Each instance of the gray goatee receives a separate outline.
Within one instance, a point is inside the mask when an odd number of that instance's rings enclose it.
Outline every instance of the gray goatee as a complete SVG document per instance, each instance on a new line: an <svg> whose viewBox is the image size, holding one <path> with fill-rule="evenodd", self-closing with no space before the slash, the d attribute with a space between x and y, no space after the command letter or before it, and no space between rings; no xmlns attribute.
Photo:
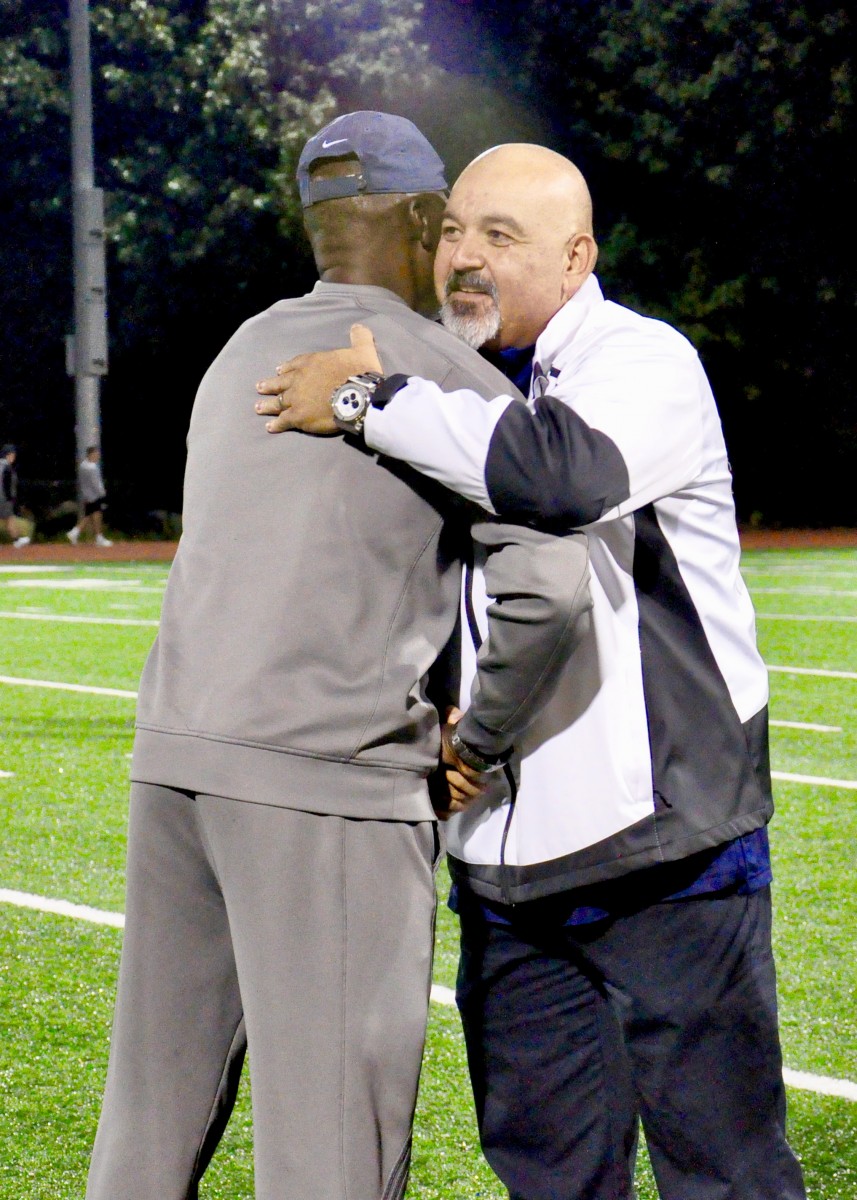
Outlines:
<svg viewBox="0 0 857 1200"><path fill-rule="evenodd" d="M444 289L445 298L440 314L443 325L472 348L477 349L497 336L501 327L501 317L497 289L493 281L476 271L465 272L451 271L445 282ZM451 292L463 288L473 292L478 291L490 297L493 303L485 312L475 312L470 304L458 298L449 298Z"/></svg>

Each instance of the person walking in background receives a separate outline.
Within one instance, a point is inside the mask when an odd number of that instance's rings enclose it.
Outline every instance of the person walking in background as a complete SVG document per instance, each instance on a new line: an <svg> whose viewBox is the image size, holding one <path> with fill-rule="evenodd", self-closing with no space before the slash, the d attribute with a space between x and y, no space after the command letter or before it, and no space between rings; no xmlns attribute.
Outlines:
<svg viewBox="0 0 857 1200"><path fill-rule="evenodd" d="M22 527L15 513L17 500L18 480L15 464L17 456L16 446L7 443L3 448L0 457L0 520L5 523L10 539L16 548L21 548L30 544L31 538L22 532Z"/></svg>
<svg viewBox="0 0 857 1200"><path fill-rule="evenodd" d="M71 543L77 545L81 535L88 529L93 532L95 545L109 547L113 543L103 535L103 513L106 508L106 492L100 465L100 450L96 445L87 448L85 459L78 466L78 481L80 504L79 518L76 524L66 535Z"/></svg>

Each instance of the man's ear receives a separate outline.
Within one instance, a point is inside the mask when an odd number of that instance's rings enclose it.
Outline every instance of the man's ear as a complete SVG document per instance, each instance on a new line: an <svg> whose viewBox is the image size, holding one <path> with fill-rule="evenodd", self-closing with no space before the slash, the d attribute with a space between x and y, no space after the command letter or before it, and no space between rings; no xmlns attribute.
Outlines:
<svg viewBox="0 0 857 1200"><path fill-rule="evenodd" d="M441 219L445 208L445 198L435 193L425 193L411 198L409 203L408 214L415 235L426 252L434 254L440 238Z"/></svg>
<svg viewBox="0 0 857 1200"><path fill-rule="evenodd" d="M562 301L567 301L577 292L595 268L598 255L598 247L593 236L588 233L579 233L572 236L566 244L564 252L564 267L562 285Z"/></svg>

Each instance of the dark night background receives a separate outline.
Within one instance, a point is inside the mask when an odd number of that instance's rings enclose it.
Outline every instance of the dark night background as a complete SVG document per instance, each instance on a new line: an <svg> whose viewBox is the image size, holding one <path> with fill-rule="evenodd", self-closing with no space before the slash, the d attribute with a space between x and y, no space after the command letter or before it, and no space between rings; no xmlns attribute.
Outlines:
<svg viewBox="0 0 857 1200"><path fill-rule="evenodd" d="M114 524L128 533L156 527L146 513L180 508L185 429L196 385L209 362L239 322L278 299L308 290L314 280L291 180L302 140L341 110L379 107L411 117L435 143L453 175L478 151L503 140L541 141L573 158L588 177L594 198L601 284L610 297L671 321L695 341L712 380L727 435L741 520L763 525L857 525L857 422L852 401L854 150L852 19L844 6L727 0L489 3L461 0L296 3L291 0L135 0L135 4L92 4L96 181L108 194L111 363L102 388L103 450ZM49 506L74 494L74 388L64 369L63 335L70 331L72 309L66 6L62 0L0 0L0 274L0 440L17 442L23 497L51 533Z"/></svg>

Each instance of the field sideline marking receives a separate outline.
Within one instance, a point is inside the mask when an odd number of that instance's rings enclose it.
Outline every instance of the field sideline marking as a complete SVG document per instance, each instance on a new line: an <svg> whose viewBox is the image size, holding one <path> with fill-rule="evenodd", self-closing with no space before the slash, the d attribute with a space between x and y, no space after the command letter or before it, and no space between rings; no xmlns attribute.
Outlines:
<svg viewBox="0 0 857 1200"><path fill-rule="evenodd" d="M800 783L819 786L827 786L851 790L857 790L857 780L845 780L776 771L772 770L771 775L772 779L779 781Z"/></svg>
<svg viewBox="0 0 857 1200"><path fill-rule="evenodd" d="M4 676L0 674L0 684L36 687L82 693L113 696L130 699L137 699L138 693L134 691L112 688ZM802 782L822 786L832 786L857 790L857 781L844 781L810 776L794 775L773 771L771 777L788 782ZM771 724L814 730L822 732L838 732L842 730L838 727L817 726L772 721ZM769 670L795 671L799 673L807 673L808 669L768 667ZM830 672L822 672L826 674L843 675L848 678L857 678L857 674Z"/></svg>
<svg viewBox="0 0 857 1200"><path fill-rule="evenodd" d="M22 612L0 611L0 618L87 624L121 626L137 626L156 627L160 624L157 619L108 618L86 615L45 614L30 612Z"/></svg>
<svg viewBox="0 0 857 1200"><path fill-rule="evenodd" d="M833 1096L857 1102L857 1084L848 1080L827 1077L783 1067L782 1074L785 1083L795 1089Z"/></svg>
<svg viewBox="0 0 857 1200"><path fill-rule="evenodd" d="M42 572L64 572L71 571L73 568L69 566L47 565L5 565L0 565L0 573L7 574L29 573Z"/></svg>
<svg viewBox="0 0 857 1200"><path fill-rule="evenodd" d="M852 579L857 577L857 569L841 569L837 567L830 568L821 563L808 563L803 565L795 564L772 564L765 566L759 566L741 565L741 575L750 575L793 574L799 576L803 574L812 574L828 578L839 578Z"/></svg>
<svg viewBox="0 0 857 1200"><path fill-rule="evenodd" d="M769 724L773 727L777 727L824 733L838 733L842 732L842 727L821 724L809 723L785 720L770 719Z"/></svg>
<svg viewBox="0 0 857 1200"><path fill-rule="evenodd" d="M7 889L0 889L0 901L20 907L83 920L90 923L124 929L125 919L123 914L101 910L60 900L54 900L28 893ZM847 1080L822 1076L811 1073L793 1070L783 1067L783 1077L786 1084L797 1089L857 1101L857 1083ZM434 1002L447 1007L455 1007L454 991L446 986L432 983L430 997Z"/></svg>
<svg viewBox="0 0 857 1200"><path fill-rule="evenodd" d="M852 672L826 669L785 666L767 664L768 672L804 675L831 678L839 678L857 680L857 672Z"/></svg>
<svg viewBox="0 0 857 1200"><path fill-rule="evenodd" d="M64 590L77 591L93 591L101 593L144 594L152 594L163 595L164 588L143 585L137 580L93 578L45 579L23 579L3 581L0 586L10 588Z"/></svg>
<svg viewBox="0 0 857 1200"><path fill-rule="evenodd" d="M137 692L85 685L4 676L0 675L0 683L23 686L42 687L63 690L120 696L132 699L137 699ZM857 672L775 665L767 664L767 671L771 673L781 673L857 680Z"/></svg>
<svg viewBox="0 0 857 1200"><path fill-rule="evenodd" d="M123 914L105 911L61 900L56 900L24 892L0 888L0 902L8 903L16 906L87 921L94 924L105 925L124 929L125 919Z"/></svg>
<svg viewBox="0 0 857 1200"><path fill-rule="evenodd" d="M788 595L811 596L835 596L851 598L857 597L857 591L811 586L798 586L793 588L771 587L757 587L753 586L750 590L754 596L759 595Z"/></svg>
<svg viewBox="0 0 857 1200"><path fill-rule="evenodd" d="M134 691L105 687L39 680L27 678L8 677L0 674L0 684L6 684L14 686L26 686L91 694L115 696L130 699L136 699L138 694Z"/></svg>
<svg viewBox="0 0 857 1200"><path fill-rule="evenodd" d="M755 615L757 619L805 622L822 622L857 623L857 615L835 615L813 614L771 613L763 613L757 611Z"/></svg>

